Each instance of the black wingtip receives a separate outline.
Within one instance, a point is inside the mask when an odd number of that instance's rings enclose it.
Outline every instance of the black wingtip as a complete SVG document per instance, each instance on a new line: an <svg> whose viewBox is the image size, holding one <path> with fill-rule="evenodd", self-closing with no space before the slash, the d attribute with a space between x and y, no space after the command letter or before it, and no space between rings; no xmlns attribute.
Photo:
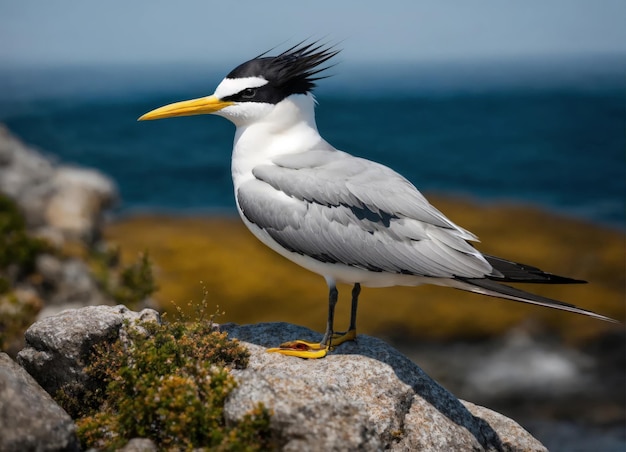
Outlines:
<svg viewBox="0 0 626 452"><path fill-rule="evenodd" d="M553 274L544 271L536 267L488 255L483 255L494 269L494 274L488 276L489 279L500 282L514 282L525 283L548 284L586 284L587 281L572 278Z"/></svg>

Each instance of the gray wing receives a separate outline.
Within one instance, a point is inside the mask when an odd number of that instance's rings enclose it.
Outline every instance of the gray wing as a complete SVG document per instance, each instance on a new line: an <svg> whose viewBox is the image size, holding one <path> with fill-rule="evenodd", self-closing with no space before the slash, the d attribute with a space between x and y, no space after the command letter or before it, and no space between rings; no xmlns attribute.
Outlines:
<svg viewBox="0 0 626 452"><path fill-rule="evenodd" d="M249 221L263 228L280 245L294 252L313 257L322 262L339 263L369 270L437 277L483 277L492 273L492 266L466 240L477 240L474 235L455 225L429 203L409 181L385 166L338 151L322 150L280 157L274 160L274 165L260 165L253 169L254 179L243 183L237 190L237 199L242 212Z"/></svg>

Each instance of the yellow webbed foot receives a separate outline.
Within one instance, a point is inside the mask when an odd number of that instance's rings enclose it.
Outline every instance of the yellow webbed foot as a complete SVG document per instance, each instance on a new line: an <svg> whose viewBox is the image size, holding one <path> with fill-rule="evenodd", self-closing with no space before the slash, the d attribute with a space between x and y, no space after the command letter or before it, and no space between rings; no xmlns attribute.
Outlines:
<svg viewBox="0 0 626 452"><path fill-rule="evenodd" d="M329 347L326 346L319 343L315 343L299 340L292 341L281 344L279 347L267 349L267 352L274 353L278 353L289 356L293 356L301 358L312 359L317 359L325 357L329 351Z"/></svg>
<svg viewBox="0 0 626 452"><path fill-rule="evenodd" d="M283 343L279 347L266 349L269 353L279 353L284 355L310 359L317 359L325 357L334 347L343 344L344 342L356 340L356 330L353 329L346 332L333 334L330 346L315 342L310 342L301 340L297 340Z"/></svg>
<svg viewBox="0 0 626 452"><path fill-rule="evenodd" d="M357 334L356 329L352 329L345 332L338 333L334 333L331 340L332 346L337 346L349 341L355 341Z"/></svg>

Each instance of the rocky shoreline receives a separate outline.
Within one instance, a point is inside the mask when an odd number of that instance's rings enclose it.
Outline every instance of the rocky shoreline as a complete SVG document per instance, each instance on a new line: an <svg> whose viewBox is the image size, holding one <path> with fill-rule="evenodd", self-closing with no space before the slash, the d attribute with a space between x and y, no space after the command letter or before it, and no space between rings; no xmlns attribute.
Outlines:
<svg viewBox="0 0 626 452"><path fill-rule="evenodd" d="M76 241L91 245L100 240L105 212L116 202L118 196L116 185L110 178L96 170L57 164L19 140L4 125L0 124L0 192L11 198L17 203L24 215L29 229L35 234L44 237L60 248L68 242Z"/></svg>
<svg viewBox="0 0 626 452"><path fill-rule="evenodd" d="M115 250L108 246L102 235L106 214L118 199L116 184L108 177L96 170L59 164L23 143L0 123L0 226L3 236L0 242L0 347L13 356L23 347L23 330L36 319L44 318L67 309L93 305L116 304L116 290L119 285L120 269Z"/></svg>
<svg viewBox="0 0 626 452"><path fill-rule="evenodd" d="M546 451L545 447L513 421L488 409L459 400L430 378L416 365L382 341L367 336L341 347L324 360L302 360L266 353L266 347L294 337L319 335L311 331L293 325L274 323L242 326L232 324L215 327L238 339L250 353L250 363L245 369L231 370L238 384L227 400L224 410L227 423L238 423L259 401L272 410L270 425L273 444L280 450L425 450ZM91 363L93 349L104 342L116 340L139 319L149 322L161 322L158 314L152 310L133 312L124 307L95 306L64 312L37 322L26 333L27 345L18 355L19 366L4 354L0 354L0 370L4 384L0 389L3 432L0 449L4 451L39 450L79 451L71 418L48 395L70 385L77 394L95 384L83 370ZM148 441L146 450L157 450Z"/></svg>
<svg viewBox="0 0 626 452"><path fill-rule="evenodd" d="M114 182L106 176L94 170L57 164L23 143L0 124L0 194L15 204L25 223L24 228L31 237L44 240L48 245L45 251L34 256L33 268L26 272L12 264L0 270L0 275L13 290L0 295L5 300L0 303L0 312L8 316L12 310L19 311L19 306L29 306L28 312L44 317L67 308L112 302L99 288L87 266L84 257L89 250L93 250L101 245L101 234L105 212L117 200L117 192ZM13 355L20 347L20 340L4 347ZM5 223L18 221L7 211L2 213ZM13 230L4 233L16 234L21 231ZM7 297L13 298L10 304Z"/></svg>
<svg viewBox="0 0 626 452"><path fill-rule="evenodd" d="M553 450L584 450L590 440L606 451L620 451L626 444L624 422L624 328L593 334L595 339L576 349L541 330L529 335L534 326L474 342L422 341L413 344L401 335L388 338L400 351L366 335L355 344L347 344L323 361L299 361L266 354L263 348L297 336L315 336L314 332L292 325L263 323L244 326L225 324L221 328L246 345L252 354L250 368L232 371L241 385L226 409L233 423L253 401L263 401L274 410L272 433L284 450L312 447L321 440L328 451L348 443L361 450L432 448L440 450L471 448L478 450L546 450L514 421L489 410L457 399L406 358L411 358L454 393L510 414L528 426ZM8 355L0 353L0 450L79 450L73 419L50 397L59 381L69 378L82 385L82 371L95 342L115 340L123 331L124 319L149 318L158 322L158 314L148 309L138 313L117 305L116 292L94 271L93 256L104 256L103 271L109 277L120 263L103 235L106 213L118 198L115 184L106 176L94 170L56 164L21 142L0 124L0 194L15 203L24 217L27 234L47 240L51 247L37 255L28 271L10 265L0 270L10 289L0 293L0 345ZM134 439L124 450L157 450L148 439ZM216 284L210 300L217 302L240 294L223 293ZM150 297L139 295L134 308L154 304ZM162 262L156 262L160 279L172 275ZM244 246L238 237L219 236L218 241L233 241L232 247ZM314 406L304 403L312 392L316 394ZM509 409L531 405L538 409L526 411ZM547 405L569 410L567 417ZM253 256L245 248L239 253L247 260ZM130 240L142 247L143 235ZM178 271L193 274L182 263ZM265 286L269 281L254 281L252 285ZM232 230L232 222L224 221L225 229ZM29 327L25 346L22 331ZM192 248L203 266L196 244ZM13 359L20 350L19 366ZM310 419L324 419L312 426ZM173 299L189 300L186 294Z"/></svg>

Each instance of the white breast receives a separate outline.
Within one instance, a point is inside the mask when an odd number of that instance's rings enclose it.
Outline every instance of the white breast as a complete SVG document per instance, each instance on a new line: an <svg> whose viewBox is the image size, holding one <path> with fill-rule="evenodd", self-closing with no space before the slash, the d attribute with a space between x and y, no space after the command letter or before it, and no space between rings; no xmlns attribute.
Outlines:
<svg viewBox="0 0 626 452"><path fill-rule="evenodd" d="M329 146L320 136L315 122L314 111L314 100L312 94L290 96L273 107L271 112L261 119L250 123L237 125L233 147L231 169L235 190L244 182L252 178L252 171L255 166L266 164L272 164L272 159L280 155L300 153L319 147L325 148Z"/></svg>

